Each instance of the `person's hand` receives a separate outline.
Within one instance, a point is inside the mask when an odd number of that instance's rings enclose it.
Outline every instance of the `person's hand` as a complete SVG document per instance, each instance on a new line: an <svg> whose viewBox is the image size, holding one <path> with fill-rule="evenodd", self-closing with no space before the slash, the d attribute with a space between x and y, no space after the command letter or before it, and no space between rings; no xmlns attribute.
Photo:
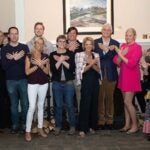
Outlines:
<svg viewBox="0 0 150 150"><path fill-rule="evenodd" d="M116 46L115 45L115 50L117 54L119 53L120 49Z"/></svg>
<svg viewBox="0 0 150 150"><path fill-rule="evenodd" d="M65 56L65 60L69 60L70 57L69 56Z"/></svg>
<svg viewBox="0 0 150 150"><path fill-rule="evenodd" d="M66 56L62 55L59 57L59 61L62 62L66 60L67 59Z"/></svg>
<svg viewBox="0 0 150 150"><path fill-rule="evenodd" d="M100 61L100 58L98 57L99 58L95 58L96 62L97 65Z"/></svg>
<svg viewBox="0 0 150 150"><path fill-rule="evenodd" d="M77 49L79 46L79 45L76 41L74 42L69 42L67 45L67 47L69 50L74 52L76 48Z"/></svg>
<svg viewBox="0 0 150 150"><path fill-rule="evenodd" d="M120 55L124 56L128 53L128 49L129 48L121 49L116 46L115 45L115 50L118 55Z"/></svg>
<svg viewBox="0 0 150 150"><path fill-rule="evenodd" d="M18 60L22 58L25 54L23 50L19 51L21 52L17 52L13 53L14 60Z"/></svg>
<svg viewBox="0 0 150 150"><path fill-rule="evenodd" d="M98 60L99 59L87 59L87 64L91 65L92 66L96 64L97 64Z"/></svg>
<svg viewBox="0 0 150 150"><path fill-rule="evenodd" d="M109 50L109 47L101 43L98 43L99 48L106 52Z"/></svg>
<svg viewBox="0 0 150 150"><path fill-rule="evenodd" d="M150 63L147 63L144 59L143 57L140 62L140 66L145 69L148 68L149 64Z"/></svg>
<svg viewBox="0 0 150 150"><path fill-rule="evenodd" d="M35 65L36 65L41 68L42 65L43 67L42 61L39 59L32 58L31 63Z"/></svg>
<svg viewBox="0 0 150 150"><path fill-rule="evenodd" d="M52 57L57 61L59 61L59 56L55 55Z"/></svg>
<svg viewBox="0 0 150 150"><path fill-rule="evenodd" d="M6 58L10 60L14 59L14 58L13 54L7 53L6 56Z"/></svg>
<svg viewBox="0 0 150 150"><path fill-rule="evenodd" d="M43 65L47 64L49 62L48 58L43 58L41 61Z"/></svg>
<svg viewBox="0 0 150 150"><path fill-rule="evenodd" d="M128 52L128 48L124 48L126 49L121 49L121 52L124 57Z"/></svg>
<svg viewBox="0 0 150 150"><path fill-rule="evenodd" d="M109 51L110 49L111 51L115 49L115 45L110 45L109 47Z"/></svg>

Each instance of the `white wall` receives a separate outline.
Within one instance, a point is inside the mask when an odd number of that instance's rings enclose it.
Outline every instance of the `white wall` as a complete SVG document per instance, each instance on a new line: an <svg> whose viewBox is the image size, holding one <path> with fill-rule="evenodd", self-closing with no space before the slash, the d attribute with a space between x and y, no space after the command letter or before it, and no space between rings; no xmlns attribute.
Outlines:
<svg viewBox="0 0 150 150"><path fill-rule="evenodd" d="M7 32L7 31L10 26L14 26L15 24L15 5L14 0L0 0L0 30Z"/></svg>
<svg viewBox="0 0 150 150"><path fill-rule="evenodd" d="M150 0L114 0L114 19L115 33L115 37L118 38L124 38L124 34L125 30L129 27L133 27L137 30L138 38L139 39L141 39L143 34L147 33L150 34Z"/></svg>
<svg viewBox="0 0 150 150"><path fill-rule="evenodd" d="M21 36L24 37L24 41L28 41L34 35L33 31L33 27L35 22L40 21L44 23L46 28L45 33L46 38L52 41L55 41L57 35L62 34L63 32L63 19L62 0L21 0L23 5L24 5L24 12L21 12L22 16L22 18L20 14L20 19L14 18L16 17L14 9L19 9L14 7L14 1L21 1L19 0L0 0L0 30L5 30L5 32L7 28L20 20L20 22L24 21L24 28L23 26L24 31L20 33L25 35ZM150 0L114 0L114 27L115 31L113 37L119 39L124 39L124 34L125 30L129 27L135 27L137 31L138 35L138 39L142 39L142 34L146 33L150 34L150 15L149 10L150 4ZM94 39L100 35L93 35ZM79 36L79 40L83 38L83 36Z"/></svg>
<svg viewBox="0 0 150 150"><path fill-rule="evenodd" d="M45 35L48 39L52 41L56 39L56 36L58 36L58 34L63 34L63 21L62 4L62 0L24 0L25 4L25 38L26 40L30 40L30 38L34 35L33 30L33 29L35 22L39 21L44 23L46 29L45 30Z"/></svg>

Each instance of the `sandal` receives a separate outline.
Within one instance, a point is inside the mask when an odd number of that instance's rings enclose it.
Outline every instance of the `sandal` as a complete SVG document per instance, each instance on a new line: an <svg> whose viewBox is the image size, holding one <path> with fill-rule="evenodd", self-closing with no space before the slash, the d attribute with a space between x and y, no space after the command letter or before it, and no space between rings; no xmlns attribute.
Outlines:
<svg viewBox="0 0 150 150"><path fill-rule="evenodd" d="M126 132L131 128L122 128L118 131L121 132Z"/></svg>
<svg viewBox="0 0 150 150"><path fill-rule="evenodd" d="M129 130L125 133L129 134L134 134L138 132L140 130L138 129L134 131Z"/></svg>

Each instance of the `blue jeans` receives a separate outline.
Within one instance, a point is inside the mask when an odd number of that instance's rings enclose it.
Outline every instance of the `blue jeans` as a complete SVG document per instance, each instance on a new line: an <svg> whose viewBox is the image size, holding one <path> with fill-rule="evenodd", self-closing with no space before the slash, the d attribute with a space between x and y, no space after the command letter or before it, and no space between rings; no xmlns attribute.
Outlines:
<svg viewBox="0 0 150 150"><path fill-rule="evenodd" d="M66 106L67 106L68 116L70 127L75 127L75 115L73 101L74 103L74 98L75 90L74 86L73 81L69 81L68 83L63 83L54 81L52 85L53 95L53 96L55 103L54 105L55 109L55 113L56 127L61 128L62 126L62 116L63 106L64 106L63 102L65 102Z"/></svg>
<svg viewBox="0 0 150 150"><path fill-rule="evenodd" d="M19 126L19 113L18 109L19 101L20 99L21 111L21 118L22 124L25 124L26 122L26 117L28 109L28 104L29 106L28 102L27 87L27 81L26 79L23 79L19 80L7 80L7 88L10 99L11 109L11 114L12 128L15 128Z"/></svg>

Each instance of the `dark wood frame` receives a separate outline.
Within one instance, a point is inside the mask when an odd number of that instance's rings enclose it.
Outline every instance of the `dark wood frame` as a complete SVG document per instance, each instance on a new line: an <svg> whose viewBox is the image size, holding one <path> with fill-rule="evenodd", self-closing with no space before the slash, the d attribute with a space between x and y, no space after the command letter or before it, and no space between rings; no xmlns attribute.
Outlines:
<svg viewBox="0 0 150 150"><path fill-rule="evenodd" d="M66 12L66 0L62 0L63 2L63 30L65 35L67 32L67 30L69 27L68 28L66 24L68 23L66 23L67 21L66 15L67 17ZM112 26L113 30L114 33L114 0L110 0L111 6L110 7L111 11L110 9L110 14L111 16L110 15L111 21L110 22ZM100 29L99 31L93 32L80 32L79 30L79 34L82 35L90 35L101 34ZM77 28L78 30L78 27Z"/></svg>

